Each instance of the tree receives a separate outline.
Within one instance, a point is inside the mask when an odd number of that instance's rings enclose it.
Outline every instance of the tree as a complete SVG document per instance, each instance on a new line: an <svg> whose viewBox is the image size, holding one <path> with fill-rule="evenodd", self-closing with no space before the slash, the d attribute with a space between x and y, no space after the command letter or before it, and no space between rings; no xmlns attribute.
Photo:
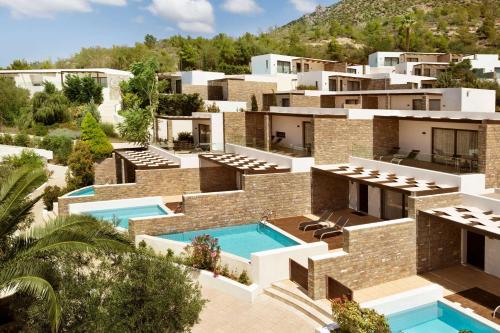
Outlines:
<svg viewBox="0 0 500 333"><path fill-rule="evenodd" d="M63 91L68 100L74 103L81 104L87 104L91 103L100 104L103 102L103 98L102 87L97 81L90 76L81 77L77 75L68 75L65 80Z"/></svg>
<svg viewBox="0 0 500 333"><path fill-rule="evenodd" d="M55 123L61 123L69 120L69 115L68 111L69 103L68 99L59 91L58 92L53 84L48 82L43 82L44 91L35 93L31 101L31 112L34 120L45 125L51 125Z"/></svg>
<svg viewBox="0 0 500 333"><path fill-rule="evenodd" d="M152 119L152 113L147 108L141 108L137 103L134 107L130 108L123 112L124 121L118 124L118 130L122 138L131 142L133 142L144 147L147 147L149 143L151 138L151 134L150 130Z"/></svg>
<svg viewBox="0 0 500 333"><path fill-rule="evenodd" d="M258 111L258 105L257 100L255 94L253 94L251 98L251 111Z"/></svg>
<svg viewBox="0 0 500 333"><path fill-rule="evenodd" d="M144 39L144 43L147 47L151 49L155 47L157 42L157 40L153 35L149 34L147 34Z"/></svg>
<svg viewBox="0 0 500 333"><path fill-rule="evenodd" d="M94 168L92 155L89 148L87 144L81 141L80 141L75 144L73 151L69 157L68 162L68 171L66 175L67 188L71 191L79 188L91 185L94 183Z"/></svg>
<svg viewBox="0 0 500 333"><path fill-rule="evenodd" d="M408 52L410 51L411 41L411 31L412 27L416 24L416 20L415 19L412 15L408 14L403 17L403 18L401 22L401 29L403 29L405 34L405 51Z"/></svg>
<svg viewBox="0 0 500 333"><path fill-rule="evenodd" d="M108 138L104 132L90 112L87 112L84 117L81 126L81 139L84 143L88 144L90 150L95 161L101 160L111 155L113 148Z"/></svg>
<svg viewBox="0 0 500 333"><path fill-rule="evenodd" d="M0 77L0 130L2 125L12 126L20 112L21 109L29 104L29 92L28 90L16 87L15 81L13 79L5 77Z"/></svg>
<svg viewBox="0 0 500 333"><path fill-rule="evenodd" d="M111 225L107 225L92 218L84 216L76 216L58 219L48 222L44 225L23 230L22 225L28 221L31 209L40 197L30 198L30 193L44 181L45 170L41 169L20 168L13 171L7 176L7 181L0 184L0 290L24 294L43 301L48 315L51 331L56 332L60 325L62 309L58 295L51 282L56 274L58 268L51 259L58 258L59 262L64 260L65 254L77 252L83 253L101 250L127 251L131 249L129 241L122 235L114 230ZM17 307L24 307L24 304L16 304Z"/></svg>
<svg viewBox="0 0 500 333"><path fill-rule="evenodd" d="M64 135L48 135L43 138L40 147L41 148L53 151L54 156L54 160L58 163L65 165L67 164L70 153L71 154L73 147L73 141L71 137Z"/></svg>
<svg viewBox="0 0 500 333"><path fill-rule="evenodd" d="M382 333L391 333L390 328L384 316L377 313L371 309L362 309L357 302L344 300L345 301L337 301L332 302L333 318L338 324L340 329L340 333L375 333L373 332Z"/></svg>
<svg viewBox="0 0 500 333"><path fill-rule="evenodd" d="M31 69L31 67L29 63L24 59L16 59L9 65L7 69L12 70L24 70Z"/></svg>

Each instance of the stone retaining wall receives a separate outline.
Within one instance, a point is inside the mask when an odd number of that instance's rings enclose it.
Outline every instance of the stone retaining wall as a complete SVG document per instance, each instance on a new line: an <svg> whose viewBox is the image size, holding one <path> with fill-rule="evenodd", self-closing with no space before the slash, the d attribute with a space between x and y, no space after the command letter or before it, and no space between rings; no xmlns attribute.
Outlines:
<svg viewBox="0 0 500 333"><path fill-rule="evenodd" d="M115 158L111 157L104 160L99 163L94 164L95 179L94 183L97 185L108 184L116 184L116 175Z"/></svg>

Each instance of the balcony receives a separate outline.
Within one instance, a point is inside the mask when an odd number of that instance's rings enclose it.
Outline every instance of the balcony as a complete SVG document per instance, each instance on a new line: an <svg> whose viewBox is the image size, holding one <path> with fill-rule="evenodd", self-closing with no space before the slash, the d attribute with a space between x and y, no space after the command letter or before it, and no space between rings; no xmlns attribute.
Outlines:
<svg viewBox="0 0 500 333"><path fill-rule="evenodd" d="M254 139L238 140L237 144L246 147L261 150L267 152L273 153L295 158L308 157L313 157L312 147L305 147L296 145L286 144L279 142L274 138L267 148L263 140L252 138Z"/></svg>
<svg viewBox="0 0 500 333"><path fill-rule="evenodd" d="M432 154L422 154L417 150L409 151L401 150L396 148L383 150L379 150L377 154L368 149L359 147L354 147L351 153L351 156L371 159L379 161L412 167L458 175L475 173L479 173L479 162L476 154L470 156L458 155Z"/></svg>

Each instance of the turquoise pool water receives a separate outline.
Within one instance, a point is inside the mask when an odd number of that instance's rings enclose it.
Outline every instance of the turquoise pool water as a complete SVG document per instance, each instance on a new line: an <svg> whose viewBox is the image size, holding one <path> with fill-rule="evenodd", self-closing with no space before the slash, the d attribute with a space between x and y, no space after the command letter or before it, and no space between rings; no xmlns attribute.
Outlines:
<svg viewBox="0 0 500 333"><path fill-rule="evenodd" d="M163 235L158 236L162 238L189 243L197 236L207 234L219 240L222 251L234 254L247 259L251 259L251 253L299 245L297 242L261 223L246 225L211 229Z"/></svg>
<svg viewBox="0 0 500 333"><path fill-rule="evenodd" d="M93 211L85 212L85 214L107 221L112 222L114 220L118 221L117 227L128 228L128 223L130 218L145 217L168 215L168 214L163 208L158 205L153 205L151 206L130 207L117 209L97 210Z"/></svg>
<svg viewBox="0 0 500 333"><path fill-rule="evenodd" d="M462 330L468 330L477 333L498 333L498 331L485 325L478 321L454 309L443 303L438 301L424 306L401 312L388 316L388 320L391 328L392 333L456 333Z"/></svg>
<svg viewBox="0 0 500 333"><path fill-rule="evenodd" d="M95 191L93 187L87 187L76 191L68 195L68 197L75 197L87 195L95 195Z"/></svg>

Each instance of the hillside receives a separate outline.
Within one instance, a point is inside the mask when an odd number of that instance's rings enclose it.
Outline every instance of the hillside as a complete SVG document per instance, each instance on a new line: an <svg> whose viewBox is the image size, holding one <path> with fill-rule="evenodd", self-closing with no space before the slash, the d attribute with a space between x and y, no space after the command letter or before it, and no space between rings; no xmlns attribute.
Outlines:
<svg viewBox="0 0 500 333"><path fill-rule="evenodd" d="M12 69L54 67L71 68L106 67L121 69L128 69L133 62L153 57L159 61L161 71L198 69L225 72L229 74L248 73L250 58L255 55L269 53L276 53L344 61L355 63L366 63L368 54L378 50L383 51L407 50L421 52L482 53L499 53L500 41L500 0L343 0L326 7L318 7L315 11L287 24L256 35L247 33L236 39L221 33L210 39L175 36L158 41L152 36L146 36L145 41L136 43L133 47L115 46L111 48L92 47L83 49L71 57L53 63L48 61L29 64L19 60Z"/></svg>

